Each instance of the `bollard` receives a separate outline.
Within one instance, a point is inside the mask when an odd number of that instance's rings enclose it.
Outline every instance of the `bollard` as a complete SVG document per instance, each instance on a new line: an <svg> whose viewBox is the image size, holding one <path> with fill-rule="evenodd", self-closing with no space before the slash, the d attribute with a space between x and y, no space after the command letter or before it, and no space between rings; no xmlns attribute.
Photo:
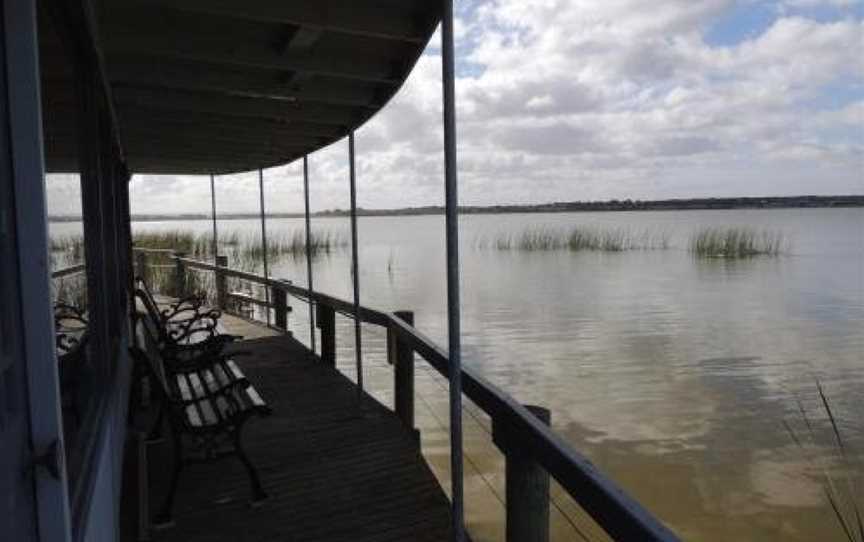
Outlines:
<svg viewBox="0 0 864 542"><path fill-rule="evenodd" d="M144 281L148 286L151 286L147 277L147 256L145 252L140 252L140 251L135 254L136 264L137 269L136 272L137 277Z"/></svg>
<svg viewBox="0 0 864 542"><path fill-rule="evenodd" d="M277 286L273 286L271 289L271 299L272 299L275 316L274 322L276 327L287 331L288 323L287 324L288 317L287 295L285 291Z"/></svg>
<svg viewBox="0 0 864 542"><path fill-rule="evenodd" d="M186 269L184 264L181 259L185 257L185 253L181 252L174 252L173 256L175 263L175 278L174 293L177 298L183 298L186 294L186 282L187 284Z"/></svg>
<svg viewBox="0 0 864 542"><path fill-rule="evenodd" d="M222 269L216 269L215 274L216 300L218 308L221 310L225 310L227 303L227 281ZM227 256L216 256L216 265L221 268L227 267L228 263L228 259Z"/></svg>
<svg viewBox="0 0 864 542"><path fill-rule="evenodd" d="M415 433L414 398L414 353L412 348L402 340L393 332L389 330L388 351L388 359L394 366L394 410L404 426L411 431ZM410 325L414 324L414 313L410 311L396 311L395 315ZM419 432L416 436L419 438Z"/></svg>
<svg viewBox="0 0 864 542"><path fill-rule="evenodd" d="M336 359L335 312L334 308L318 302L317 306L317 326L321 331L321 352L320 356L323 363L333 367L336 367Z"/></svg>

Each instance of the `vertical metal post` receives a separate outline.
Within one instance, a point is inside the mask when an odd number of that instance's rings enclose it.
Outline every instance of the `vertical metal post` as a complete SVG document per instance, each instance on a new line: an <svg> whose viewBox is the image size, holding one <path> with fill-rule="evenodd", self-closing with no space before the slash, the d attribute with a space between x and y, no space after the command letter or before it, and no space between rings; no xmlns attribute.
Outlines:
<svg viewBox="0 0 864 542"><path fill-rule="evenodd" d="M316 349L315 312L313 298L313 283L311 245L311 231L310 208L309 186L308 165L308 157L304 154L303 161L304 195L305 205L305 225L307 272L307 277L309 312L310 338L311 352L314 356Z"/></svg>
<svg viewBox="0 0 864 542"><path fill-rule="evenodd" d="M364 388L363 381L361 335L361 325L359 317L359 266L356 201L356 178L355 167L354 134L353 129L349 134L348 142L349 146L350 212L352 251L353 306L355 338L355 350L356 374L358 389L358 393L362 393Z"/></svg>
<svg viewBox="0 0 864 542"><path fill-rule="evenodd" d="M259 168L259 185L260 207L260 213L262 241L263 266L265 279L269 279L268 252L268 248L266 230L265 207L264 201L263 178L263 170ZM271 322L270 311L270 289L269 285L265 285L265 297L267 304L265 309L266 315L266 321L269 327Z"/></svg>
<svg viewBox="0 0 864 542"><path fill-rule="evenodd" d="M446 235L449 368L450 436L451 446L452 506L452 521L453 541L460 542L464 540L463 473L462 428L461 342L458 231L458 200L456 158L455 87L453 19L453 0L442 0L442 71L445 172L445 213Z"/></svg>
<svg viewBox="0 0 864 542"><path fill-rule="evenodd" d="M216 210L215 187L215 182L214 175L210 174L210 181L211 205L212 233L212 248L214 263L216 263L218 254L217 219Z"/></svg>

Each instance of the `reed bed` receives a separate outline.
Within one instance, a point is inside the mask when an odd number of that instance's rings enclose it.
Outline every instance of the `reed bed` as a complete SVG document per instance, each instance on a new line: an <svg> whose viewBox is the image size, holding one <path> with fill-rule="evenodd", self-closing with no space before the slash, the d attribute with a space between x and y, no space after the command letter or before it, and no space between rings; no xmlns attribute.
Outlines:
<svg viewBox="0 0 864 542"><path fill-rule="evenodd" d="M213 257L213 242L212 233L198 234L180 230L162 232L150 233L141 233L133 235L133 245L140 248L169 249L197 258ZM254 260L264 260L264 247L261 237L254 235L241 235L235 231L229 234L219 234L218 239L219 251ZM305 231L295 230L291 232L270 236L267 241L267 258L278 258L282 256L305 256L306 252ZM313 232L310 236L311 255L316 256L330 253L345 247L347 243L342 235L329 231Z"/></svg>
<svg viewBox="0 0 864 542"><path fill-rule="evenodd" d="M133 246L143 248L174 251L195 259L208 260L213 258L213 238L211 233L196 233L180 229L157 232L141 232L133 234ZM236 231L218 235L219 253L227 256L229 267L250 272L259 272L263 271L264 249L261 238L254 235L242 235ZM147 264L145 269L136 271L154 290L167 295L176 295L176 283L172 255L167 253L147 253ZM296 230L291 232L271 236L267 243L267 256L270 262L275 262L284 257L306 257L305 230ZM54 237L50 242L52 268L60 268L84 262L84 241L81 235ZM348 243L342 234L326 231L312 231L310 238L310 255L314 258L327 255L345 248ZM55 298L83 307L86 303L86 281L73 277L55 280ZM215 295L212 273L187 272L187 283L183 286L186 292L200 293L209 296Z"/></svg>
<svg viewBox="0 0 864 542"><path fill-rule="evenodd" d="M268 238L267 243L267 257L274 257L289 256L298 257L306 255L306 244L305 231L295 229L295 231ZM310 252L313 257L329 254L338 250L344 249L347 245L346 239L340 234L328 231L313 232L310 237ZM238 245L238 252L247 258L254 260L263 259L263 244L261 239L248 238Z"/></svg>
<svg viewBox="0 0 864 542"><path fill-rule="evenodd" d="M575 226L569 229L559 229L530 227L518 233L502 233L487 237L476 238L474 248L483 249L529 251L555 251L559 250L617 252L633 250L669 249L669 234L661 230L648 229L637 231L625 228L604 229L580 226Z"/></svg>
<svg viewBox="0 0 864 542"><path fill-rule="evenodd" d="M79 235L66 235L68 236L51 237L49 241L49 246L52 269L60 268L78 264L84 262L84 247L83 236Z"/></svg>
<svg viewBox="0 0 864 542"><path fill-rule="evenodd" d="M782 232L765 230L759 231L751 228L741 227L705 227L694 233L690 240L689 251L697 257L704 258L725 258L732 259L749 258L757 256L778 256L788 249L789 244Z"/></svg>

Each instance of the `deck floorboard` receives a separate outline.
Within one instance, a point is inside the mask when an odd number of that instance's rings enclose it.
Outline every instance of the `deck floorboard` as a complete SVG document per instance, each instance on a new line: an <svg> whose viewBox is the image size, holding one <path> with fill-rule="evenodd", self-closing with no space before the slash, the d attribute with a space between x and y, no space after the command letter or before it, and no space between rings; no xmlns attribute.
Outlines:
<svg viewBox="0 0 864 542"><path fill-rule="evenodd" d="M355 385L339 372L312 359L305 347L289 335L276 335L247 339L235 345L235 349L249 353L235 359L275 413L269 417L249 421L244 432L244 443L270 497L257 509L248 505L251 493L245 472L238 460L230 457L215 463L188 466L182 476L174 510L175 526L153 533L153 540L169 542L228 541L428 541L449 539L449 501L408 433L402 428L396 415L366 394L358 395ZM170 443L150 445L148 453L151 505L155 510L165 494L170 463Z"/></svg>

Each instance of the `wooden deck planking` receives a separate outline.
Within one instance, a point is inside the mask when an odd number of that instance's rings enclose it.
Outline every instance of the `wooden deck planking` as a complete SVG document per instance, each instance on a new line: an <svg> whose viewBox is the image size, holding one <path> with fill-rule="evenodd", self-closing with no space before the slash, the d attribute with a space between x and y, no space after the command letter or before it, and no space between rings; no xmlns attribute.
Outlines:
<svg viewBox="0 0 864 542"><path fill-rule="evenodd" d="M239 342L234 348L251 354L237 357L237 362L274 411L272 417L250 420L244 432L244 443L270 498L258 508L249 507L250 489L245 472L237 459L227 458L218 463L188 466L182 476L174 510L175 527L154 533L154 541L346 541L449 540L449 501L413 441L392 412L367 395L357 395L355 385L337 371L312 360L304 346L288 335L258 332L264 336ZM166 490L168 469L171 461L169 444L150 445L151 507L158 507ZM230 318L225 321L227 331L250 336Z"/></svg>

